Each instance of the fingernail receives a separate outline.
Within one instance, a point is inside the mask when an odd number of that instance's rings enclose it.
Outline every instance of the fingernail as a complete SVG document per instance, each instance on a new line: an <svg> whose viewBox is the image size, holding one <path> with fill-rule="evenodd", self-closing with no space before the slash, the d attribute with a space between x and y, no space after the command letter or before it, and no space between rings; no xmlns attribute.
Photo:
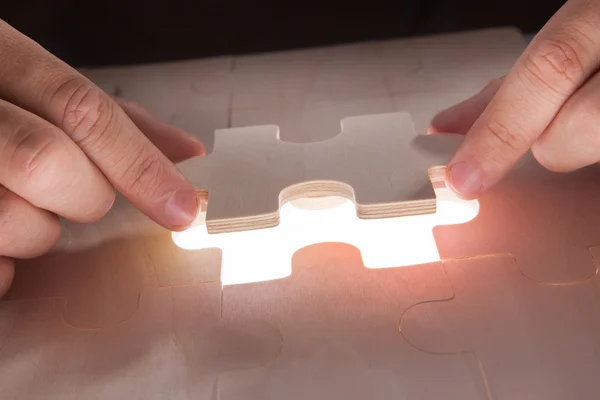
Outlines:
<svg viewBox="0 0 600 400"><path fill-rule="evenodd" d="M459 162L448 167L448 178L451 188L460 195L468 197L477 196L482 189L483 183L483 177L479 169L476 168L472 163L466 162Z"/></svg>
<svg viewBox="0 0 600 400"><path fill-rule="evenodd" d="M165 213L170 224L175 227L185 227L193 222L198 212L199 203L195 191L181 190L176 190L166 202Z"/></svg>

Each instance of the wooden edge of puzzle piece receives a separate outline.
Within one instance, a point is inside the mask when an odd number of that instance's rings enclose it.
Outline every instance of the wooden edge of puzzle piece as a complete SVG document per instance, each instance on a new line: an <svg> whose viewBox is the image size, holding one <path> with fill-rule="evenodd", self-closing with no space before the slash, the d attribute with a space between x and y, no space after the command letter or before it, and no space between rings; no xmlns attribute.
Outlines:
<svg viewBox="0 0 600 400"><path fill-rule="evenodd" d="M283 206L285 203L300 199L308 198L341 197L354 202L357 210L357 216L362 219L377 219L419 215L436 213L437 199L429 200L410 201L399 203L389 203L373 205L362 205L356 202L352 187L344 183L333 181L309 181L285 188L280 194L279 207ZM223 219L207 221L207 228L210 233L219 233L234 232L270 228L279 225L280 221L279 209L274 213L252 216L243 218ZM205 209L208 202L208 194L206 200Z"/></svg>
<svg viewBox="0 0 600 400"><path fill-rule="evenodd" d="M278 225L280 221L279 210L285 203L299 199L332 196L347 198L355 204L358 217L362 219L390 218L435 213L437 208L436 188L444 185L445 165L464 137L454 134L420 135L416 133L410 115L403 112L342 118L342 131L331 139L313 143L290 143L279 140L279 127L272 125L217 130L215 151L209 155L192 159L178 165L181 171L195 184L206 215L207 230L211 233L220 233L270 228ZM233 184L223 184L235 175ZM226 152L225 156L219 154L219 149ZM264 181L272 178L274 183ZM218 143L220 136L225 138ZM254 151L256 156L248 155Z"/></svg>

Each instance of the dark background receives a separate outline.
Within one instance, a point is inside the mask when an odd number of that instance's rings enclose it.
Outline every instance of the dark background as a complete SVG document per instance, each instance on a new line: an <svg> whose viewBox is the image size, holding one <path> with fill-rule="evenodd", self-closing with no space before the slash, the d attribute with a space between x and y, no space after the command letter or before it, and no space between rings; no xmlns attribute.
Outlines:
<svg viewBox="0 0 600 400"><path fill-rule="evenodd" d="M151 62L276 50L367 40L401 37L510 25L528 33L537 32L565 1L553 0L520 0L490 1L458 0L454 1L418 0L343 2L324 0L316 2L264 1L183 1L99 0L91 2L71 0L26 0L18 1L0 0L0 17L41 44L62 59L75 66L89 66Z"/></svg>

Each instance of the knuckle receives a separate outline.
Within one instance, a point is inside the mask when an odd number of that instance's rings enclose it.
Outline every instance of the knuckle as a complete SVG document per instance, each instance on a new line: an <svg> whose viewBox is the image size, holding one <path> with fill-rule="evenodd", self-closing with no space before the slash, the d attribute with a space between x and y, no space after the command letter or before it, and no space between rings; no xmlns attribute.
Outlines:
<svg viewBox="0 0 600 400"><path fill-rule="evenodd" d="M547 39L540 44L538 49L533 55L529 55L524 58L523 65L524 69L527 73L529 78L544 86L556 94L562 96L568 95L585 77L586 72L583 60L584 51L582 46L576 36L564 34L553 39Z"/></svg>
<svg viewBox="0 0 600 400"><path fill-rule="evenodd" d="M522 148L525 141L525 135L519 133L516 129L509 127L495 118L485 123L485 128L489 133L493 137L503 146L507 148L512 152L518 151Z"/></svg>
<svg viewBox="0 0 600 400"><path fill-rule="evenodd" d="M134 192L138 194L150 195L159 194L162 183L161 177L164 171L164 167L159 155L144 151L140 151L133 159L128 161L128 166L122 176L121 183Z"/></svg>
<svg viewBox="0 0 600 400"><path fill-rule="evenodd" d="M29 125L22 125L13 134L13 145L12 151L8 159L8 169L10 173L20 177L24 181L34 184L45 184L45 177L49 176L57 165L65 158L66 149L58 143L51 134L39 132L37 128Z"/></svg>
<svg viewBox="0 0 600 400"><path fill-rule="evenodd" d="M110 145L114 140L115 133L112 129L116 128L114 103L107 95L98 90L90 84L74 79L61 86L57 90L67 92L60 97L65 99L62 105L62 113L61 126L70 137L78 144L83 146L102 147Z"/></svg>

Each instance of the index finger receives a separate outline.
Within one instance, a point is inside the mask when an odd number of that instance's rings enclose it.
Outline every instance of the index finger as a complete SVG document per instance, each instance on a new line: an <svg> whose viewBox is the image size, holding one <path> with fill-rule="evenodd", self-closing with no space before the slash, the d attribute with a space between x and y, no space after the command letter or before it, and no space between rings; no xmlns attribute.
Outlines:
<svg viewBox="0 0 600 400"><path fill-rule="evenodd" d="M462 197L473 198L499 181L531 147L535 141L546 129L567 99L582 85L595 70L600 62L600 1L591 2L571 0L558 11L533 40L505 78L494 97L468 132L463 142L447 166L447 183Z"/></svg>
<svg viewBox="0 0 600 400"><path fill-rule="evenodd" d="M168 229L177 230L187 227L197 215L198 203L194 189L175 167L141 132L112 99L76 71L52 55L37 44L0 20L0 52L3 56L0 62L0 97L39 115L63 130L84 152L105 175L112 184L139 209L155 221Z"/></svg>

